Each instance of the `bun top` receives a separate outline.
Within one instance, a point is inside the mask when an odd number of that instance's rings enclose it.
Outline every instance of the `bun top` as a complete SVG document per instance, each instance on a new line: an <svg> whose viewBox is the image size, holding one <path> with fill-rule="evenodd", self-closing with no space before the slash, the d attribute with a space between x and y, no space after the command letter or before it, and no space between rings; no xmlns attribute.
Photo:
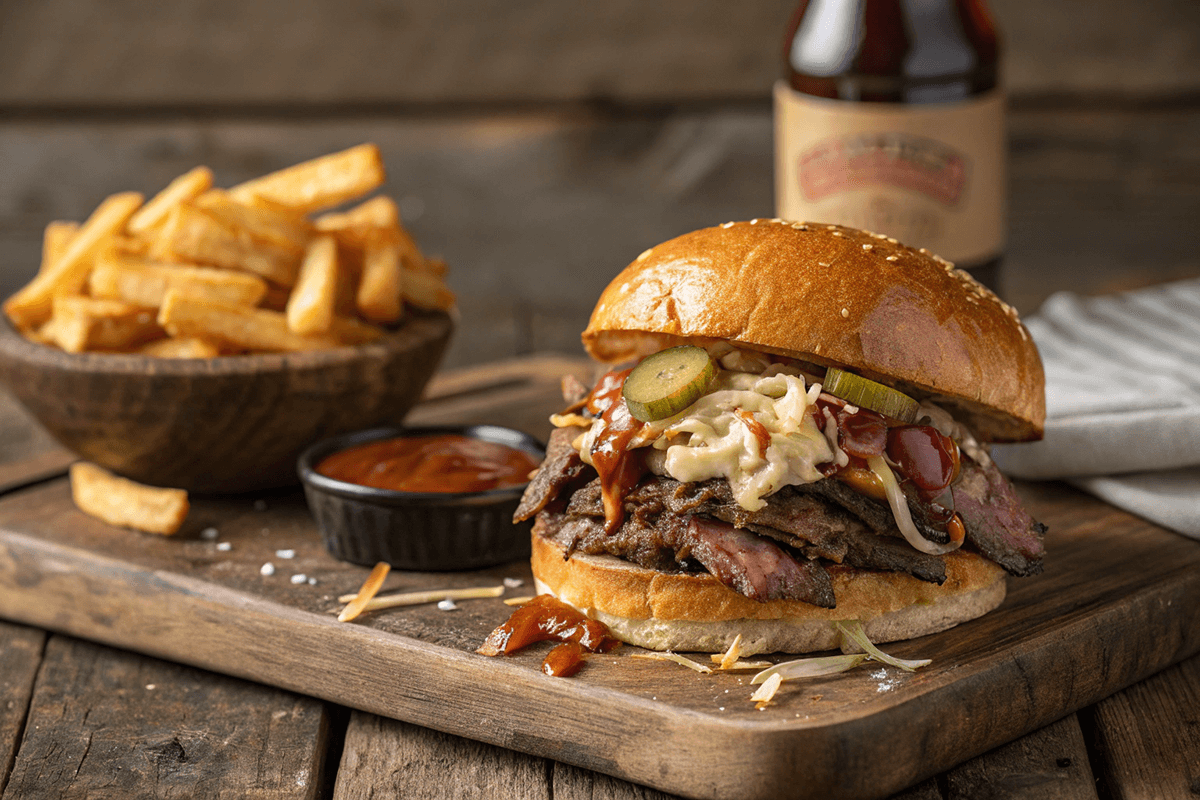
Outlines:
<svg viewBox="0 0 1200 800"><path fill-rule="evenodd" d="M1019 441L1041 438L1045 413L1044 374L1036 346L1014 310L964 272L936 255L899 244L895 239L842 226L763 219L730 223L685 234L645 251L610 283L602 294L582 336L585 348L596 359L611 363L633 360L677 343L725 340L756 350L846 369L947 407L988 441Z"/></svg>

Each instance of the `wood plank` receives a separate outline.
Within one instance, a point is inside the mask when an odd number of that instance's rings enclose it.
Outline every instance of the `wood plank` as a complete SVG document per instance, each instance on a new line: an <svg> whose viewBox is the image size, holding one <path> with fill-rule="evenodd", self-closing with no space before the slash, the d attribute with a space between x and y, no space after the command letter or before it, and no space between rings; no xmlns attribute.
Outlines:
<svg viewBox="0 0 1200 800"><path fill-rule="evenodd" d="M427 103L483 103L573 101L607 97L626 103L744 97L764 100L780 68L783 33L796 0L773 0L732 7L717 0L640 3L628 1L582 6L539 0L514 6L501 0L477 0L466 4L408 3L381 7L369 2L240 3L235 0L191 0L145 9L134 1L99 6L80 0L8 4L0 37L0 104L39 107ZM1005 38L1008 84L1014 93L1187 93L1200 88L1200 13L1190 0L1144 0L1133 14L1120 0L1095 0L1084 15L1074 4L1048 5L1038 0L1009 0L992 4Z"/></svg>
<svg viewBox="0 0 1200 800"><path fill-rule="evenodd" d="M367 139L380 143L391 175L387 190L399 199L406 220L423 249L450 261L450 284L460 297L461 320L446 358L446 367L483 362L537 350L580 353L579 335L601 290L618 271L647 247L697 227L773 213L771 119L766 110L716 110L622 119L545 114L424 119L381 119L53 124L0 123L0 293L8 294L31 277L36 269L43 225L56 218L81 219L109 192L130 188L151 193L196 163L209 163L225 186L277 167ZM1093 293L1200 274L1200 261L1185 232L1200 218L1200 109L1165 111L1018 111L1010 117L1012 193L1007 296L1025 314L1061 288Z"/></svg>
<svg viewBox="0 0 1200 800"><path fill-rule="evenodd" d="M490 745L362 712L351 714L333 796L335 800L367 800L380 796L403 797L407 800L439 800L509 798L516 800L548 800L556 795L549 790L547 764L544 760Z"/></svg>
<svg viewBox="0 0 1200 800"><path fill-rule="evenodd" d="M190 797L317 798L328 725L327 713L320 701L64 637L50 638L30 709L27 731L3 797Z"/></svg>
<svg viewBox="0 0 1200 800"><path fill-rule="evenodd" d="M1191 800L1200 794L1200 657L1194 657L1102 701L1094 708L1095 743L1102 762L1102 780L1109 796L1116 800L1133 800L1137 798L1160 798L1164 800Z"/></svg>
<svg viewBox="0 0 1200 800"><path fill-rule="evenodd" d="M37 673L42 661L42 654L47 636L44 631L0 621L0 796L4 792L26 724L27 715Z"/></svg>
<svg viewBox="0 0 1200 800"><path fill-rule="evenodd" d="M946 800L972 800L986 796L1007 798L1014 800L1096 800L1097 794L1086 747L1078 718L1073 714L951 770L943 778L948 789Z"/></svg>
<svg viewBox="0 0 1200 800"><path fill-rule="evenodd" d="M549 758L687 796L775 797L782 792L869 797L898 790L1051 722L1200 649L1200 544L1150 525L1059 484L1019 486L1030 510L1050 527L1046 573L1010 583L1009 597L997 611L947 632L888 647L900 657L932 657L933 665L881 692L870 670L785 687L768 713L753 710L747 676L698 675L674 665L631 658L634 647L591 659L582 674L570 680L549 680L538 670L543 648L505 659L486 659L472 652L510 610L497 599L462 602L453 613L426 606L370 615L351 625L337 624L329 613L337 595L357 589L367 570L331 560L324 551L301 499L293 494L196 501L190 527L173 539L114 530L75 511L64 483L50 483L0 499L0 616L255 680L375 713ZM432 574L393 571L386 588L426 589L499 583L504 576L530 580L527 563L518 563L477 572ZM216 526L229 551L197 535L201 527ZM542 414L562 402L547 386ZM282 567L269 577L258 570L266 560ZM275 555L282 548L295 549L294 559ZM316 580L293 585L292 573ZM714 769L698 772L695 763L713 763Z"/></svg>

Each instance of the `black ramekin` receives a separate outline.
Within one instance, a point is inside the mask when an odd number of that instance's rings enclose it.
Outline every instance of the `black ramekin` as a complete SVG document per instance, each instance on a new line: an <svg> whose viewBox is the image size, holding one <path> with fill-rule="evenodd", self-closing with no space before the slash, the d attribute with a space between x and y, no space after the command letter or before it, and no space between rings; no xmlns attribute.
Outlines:
<svg viewBox="0 0 1200 800"><path fill-rule="evenodd" d="M465 493L417 493L377 489L332 479L317 473L314 468L327 455L355 446L399 436L455 434L506 445L528 453L539 463L546 453L541 442L519 431L492 425L380 428L330 438L309 447L298 459L298 472L311 510L329 553L339 559L368 567L384 560L399 570L448 571L477 569L529 558L531 523L514 524L512 518L526 485Z"/></svg>

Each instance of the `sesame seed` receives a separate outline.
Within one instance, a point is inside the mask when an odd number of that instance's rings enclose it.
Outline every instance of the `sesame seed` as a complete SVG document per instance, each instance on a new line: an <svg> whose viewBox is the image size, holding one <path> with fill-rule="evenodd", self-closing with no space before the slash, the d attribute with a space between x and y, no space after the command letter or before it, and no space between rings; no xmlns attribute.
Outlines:
<svg viewBox="0 0 1200 800"><path fill-rule="evenodd" d="M727 229L731 227L736 223L732 221L730 221L721 225L720 227Z"/></svg>
<svg viewBox="0 0 1200 800"><path fill-rule="evenodd" d="M818 262L819 266L824 267L830 267L831 265L830 263L826 262Z"/></svg>
<svg viewBox="0 0 1200 800"><path fill-rule="evenodd" d="M232 548L232 544L229 542L221 542L216 545L216 549L219 551L226 552L230 551Z"/></svg>
<svg viewBox="0 0 1200 800"><path fill-rule="evenodd" d="M443 599L437 603L437 608L442 611L451 611L459 609L457 605L452 599Z"/></svg>
<svg viewBox="0 0 1200 800"><path fill-rule="evenodd" d="M898 261L898 256L894 255L891 255L886 257L886 261L894 262Z"/></svg>
<svg viewBox="0 0 1200 800"><path fill-rule="evenodd" d="M862 249L865 251L869 251L873 249L873 245L868 243L862 245Z"/></svg>
<svg viewBox="0 0 1200 800"><path fill-rule="evenodd" d="M295 585L303 584L307 582L308 578L307 575L300 573L302 574L293 574L290 578L290 582Z"/></svg>
<svg viewBox="0 0 1200 800"><path fill-rule="evenodd" d="M889 243L894 244L898 244L898 240L896 238L890 237L886 237L886 239Z"/></svg>
<svg viewBox="0 0 1200 800"><path fill-rule="evenodd" d="M826 225L826 229L829 230L836 230L837 226L835 225Z"/></svg>
<svg viewBox="0 0 1200 800"><path fill-rule="evenodd" d="M835 237L840 237L844 235L839 231L835 231L831 234Z"/></svg>
<svg viewBox="0 0 1200 800"><path fill-rule="evenodd" d="M649 257L652 251L652 248L644 251L637 257L636 261L639 262Z"/></svg>
<svg viewBox="0 0 1200 800"><path fill-rule="evenodd" d="M280 549L275 551L275 555L279 558L284 559L293 559L295 556L295 551L292 549Z"/></svg>
<svg viewBox="0 0 1200 800"><path fill-rule="evenodd" d="M756 218L751 220L749 224L754 225L756 225L760 220Z"/></svg>
<svg viewBox="0 0 1200 800"><path fill-rule="evenodd" d="M847 308L842 308L841 311L841 316L844 318L848 318L849 314L849 312Z"/></svg>
<svg viewBox="0 0 1200 800"><path fill-rule="evenodd" d="M260 568L260 575L267 577L274 575L276 570L274 564L270 562L265 562Z"/></svg>

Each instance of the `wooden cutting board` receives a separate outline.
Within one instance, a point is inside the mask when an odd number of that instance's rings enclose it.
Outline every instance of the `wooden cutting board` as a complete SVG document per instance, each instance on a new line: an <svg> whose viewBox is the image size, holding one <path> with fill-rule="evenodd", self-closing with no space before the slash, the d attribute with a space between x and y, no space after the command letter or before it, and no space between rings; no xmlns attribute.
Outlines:
<svg viewBox="0 0 1200 800"><path fill-rule="evenodd" d="M1200 544L1142 521L1058 483L1018 486L1035 516L1050 526L1046 572L1031 579L1010 579L1008 598L998 610L955 629L883 649L905 658L933 658L933 664L912 675L873 664L835 677L788 683L764 711L750 703L749 674L699 674L674 664L634 658L636 647L593 657L574 679L548 679L538 669L548 644L509 658L484 658L473 651L510 610L498 599L463 601L454 612L425 606L371 614L350 625L335 621L336 596L357 590L368 570L336 561L325 553L300 493L295 491L196 501L185 530L171 539L114 529L75 510L64 478L45 479L53 458L30 464L24 489L18 467L6 467L0 502L0 617L308 694L341 704L570 763L690 797L870 797L887 795L1057 719L1200 651ZM441 376L412 418L413 423L496 422L547 435L546 416L558 406L558 376L587 369L579 360L546 355ZM391 573L385 590L497 585L506 577L525 581L507 596L530 593L528 565L516 563L468 574ZM259 572L267 561L277 568L269 577ZM216 541L201 536L210 526L219 532Z"/></svg>

